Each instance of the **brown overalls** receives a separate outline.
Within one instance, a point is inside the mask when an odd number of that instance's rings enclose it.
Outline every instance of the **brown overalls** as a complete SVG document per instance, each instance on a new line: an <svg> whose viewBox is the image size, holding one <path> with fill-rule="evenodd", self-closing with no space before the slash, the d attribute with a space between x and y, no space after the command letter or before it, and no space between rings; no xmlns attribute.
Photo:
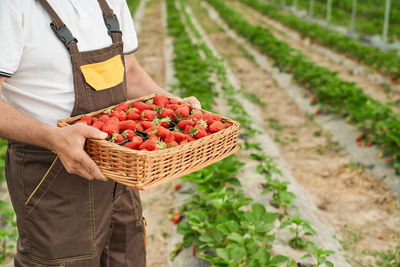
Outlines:
<svg viewBox="0 0 400 267"><path fill-rule="evenodd" d="M30 145L10 141L6 161L6 178L13 206L16 212L19 236L15 266L57 266L80 267L104 266L117 267L121 266L140 267L145 266L144 228L139 192L113 182L91 181L68 173L56 154L46 149ZM89 66L95 63L101 64L112 59L123 67L124 63L122 38L117 19L105 0L98 0L102 10L106 26L113 42L111 46L98 50L79 52L76 40L46 0L38 0L52 19L51 28L69 51L72 63L75 91L75 104L71 116L94 111L126 100L126 82L124 70L121 83L105 90L96 90L88 84L82 72L82 66Z"/></svg>

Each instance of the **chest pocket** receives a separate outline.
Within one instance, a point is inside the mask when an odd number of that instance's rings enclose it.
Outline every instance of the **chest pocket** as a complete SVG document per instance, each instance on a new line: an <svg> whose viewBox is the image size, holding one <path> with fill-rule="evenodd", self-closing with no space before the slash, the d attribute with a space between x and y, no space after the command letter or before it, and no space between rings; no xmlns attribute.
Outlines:
<svg viewBox="0 0 400 267"><path fill-rule="evenodd" d="M122 55L117 55L105 61L91 64L84 65L80 66L80 68L87 84L88 84L93 88L98 91L114 87L118 85L124 81L124 75L125 71L121 56Z"/></svg>

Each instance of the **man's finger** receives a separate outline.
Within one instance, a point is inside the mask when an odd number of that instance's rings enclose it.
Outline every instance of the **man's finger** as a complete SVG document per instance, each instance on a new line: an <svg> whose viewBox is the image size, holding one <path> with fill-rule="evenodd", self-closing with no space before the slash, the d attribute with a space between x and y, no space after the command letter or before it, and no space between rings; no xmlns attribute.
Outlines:
<svg viewBox="0 0 400 267"><path fill-rule="evenodd" d="M84 137L87 138L100 139L104 139L108 136L107 133L101 131L93 127L84 125L81 129L82 132L81 132Z"/></svg>
<svg viewBox="0 0 400 267"><path fill-rule="evenodd" d="M102 173L94 161L86 154L83 158L82 162L81 163L82 169L88 172L93 179L104 181L107 181L107 179Z"/></svg>

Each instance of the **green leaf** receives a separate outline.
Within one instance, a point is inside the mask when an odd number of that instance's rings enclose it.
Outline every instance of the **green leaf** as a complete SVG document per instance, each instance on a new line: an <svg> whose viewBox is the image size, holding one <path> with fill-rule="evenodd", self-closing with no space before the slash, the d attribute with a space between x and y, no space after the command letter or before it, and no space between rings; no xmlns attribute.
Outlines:
<svg viewBox="0 0 400 267"><path fill-rule="evenodd" d="M271 260L271 264L280 265L288 261L289 259L288 257L280 255L278 255L274 256Z"/></svg>

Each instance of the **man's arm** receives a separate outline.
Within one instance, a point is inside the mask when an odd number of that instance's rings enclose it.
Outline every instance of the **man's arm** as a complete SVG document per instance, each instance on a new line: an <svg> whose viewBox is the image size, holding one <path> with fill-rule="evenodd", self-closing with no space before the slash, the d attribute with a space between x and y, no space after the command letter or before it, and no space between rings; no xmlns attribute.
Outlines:
<svg viewBox="0 0 400 267"><path fill-rule="evenodd" d="M126 72L127 80L127 93L128 99L132 99L137 98L155 93L164 94L168 96L175 96L159 86L147 73L140 65L134 55L135 54L129 54L124 57L125 61ZM190 97L183 99L186 102L193 105L196 108L201 108L200 102L194 97Z"/></svg>
<svg viewBox="0 0 400 267"><path fill-rule="evenodd" d="M83 149L84 143L86 138L106 139L106 134L94 128L81 123L63 128L48 125L21 113L16 110L0 98L0 112L1 116L0 123L0 137L34 145L44 147L58 154L60 159L69 173L77 174L90 180L94 179L105 180L105 178L95 163L86 153ZM0 97L5 77L0 77Z"/></svg>

